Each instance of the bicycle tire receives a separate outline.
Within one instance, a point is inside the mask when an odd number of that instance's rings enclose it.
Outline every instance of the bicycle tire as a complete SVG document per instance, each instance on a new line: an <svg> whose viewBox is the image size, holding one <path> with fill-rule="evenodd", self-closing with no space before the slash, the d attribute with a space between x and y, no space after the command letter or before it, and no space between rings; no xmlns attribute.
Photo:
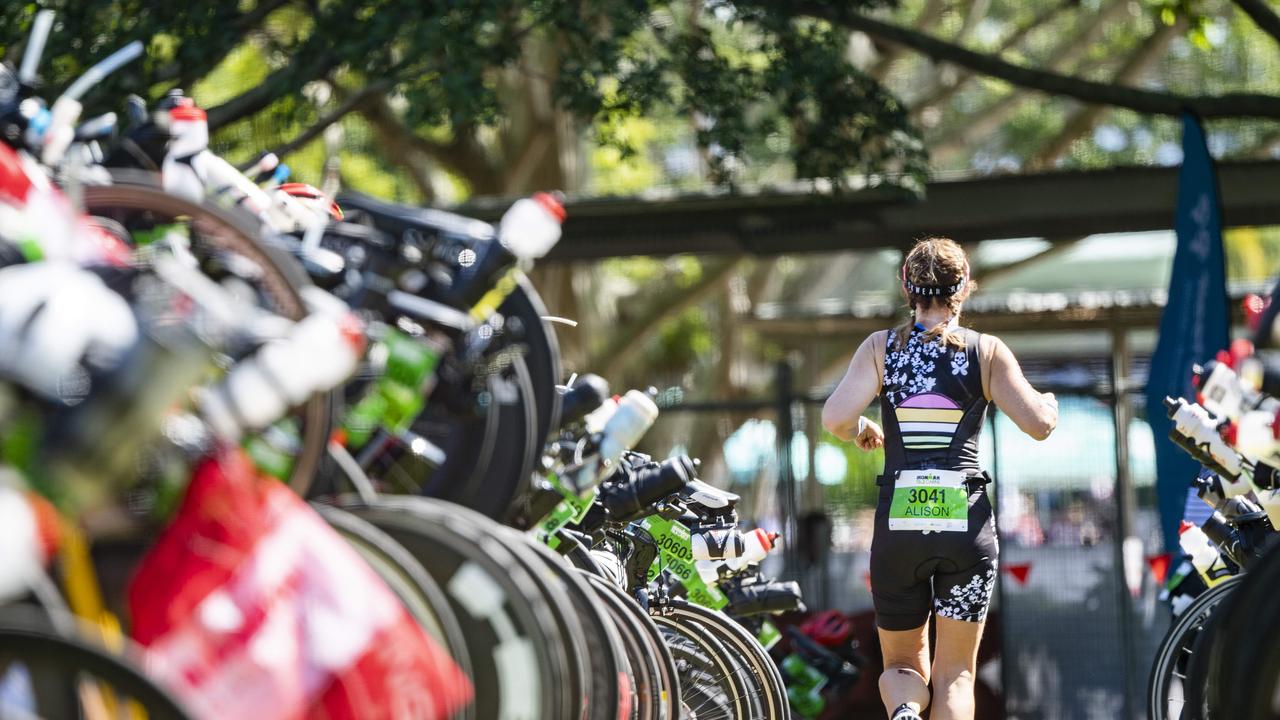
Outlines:
<svg viewBox="0 0 1280 720"><path fill-rule="evenodd" d="M522 357L514 355L504 371L485 376L485 390L492 402L479 417L459 418L443 404L430 401L411 427L412 431L438 446L445 454L446 460L436 468L416 458L402 448L390 448L374 461L370 475L403 492L445 500L467 507L493 519L502 519L527 488L540 444L535 438L536 421L531 379Z"/></svg>
<svg viewBox="0 0 1280 720"><path fill-rule="evenodd" d="M554 327L545 318L548 312L528 277L521 273L517 277L517 286L498 308L516 342L523 346L522 355L529 370L533 386L537 420L536 438L540 443L546 440L554 429L559 427L561 396L557 386L563 379L558 342ZM513 320L518 321L519 327L513 327Z"/></svg>
<svg viewBox="0 0 1280 720"><path fill-rule="evenodd" d="M730 661L730 650L703 627L695 623L682 622L667 615L655 614L653 620L676 663L680 693L680 718L693 717L699 720L737 720L754 716L748 714L742 700L744 694Z"/></svg>
<svg viewBox="0 0 1280 720"><path fill-rule="evenodd" d="M677 720L680 716L678 671L673 658L654 622L633 599L604 578L579 569L579 572L610 611L617 625L629 629L637 642L631 664L637 678L637 704L640 708L640 717L655 720Z"/></svg>
<svg viewBox="0 0 1280 720"><path fill-rule="evenodd" d="M282 248L272 245L263 237L261 225L253 218L232 212L208 202L196 203L168 194L159 188L141 181L133 180L114 185L88 186L83 189L83 204L87 214L107 217L128 227L127 219L139 219L138 212L175 218L188 217L198 231L197 237L210 241L221 249L252 261L261 272L259 280L263 293L273 302L272 310L289 319L300 320L308 313L299 289L311 284L301 266ZM305 496L325 451L333 413L333 398L329 392L311 396L299 409L302 425L299 448L289 480L290 486L300 495Z"/></svg>
<svg viewBox="0 0 1280 720"><path fill-rule="evenodd" d="M731 652L736 662L740 663L736 669L742 676L745 698L752 703L749 716L783 720L790 717L788 699L785 688L775 664L757 640L738 623L723 613L679 600L673 600L667 611L692 623L700 625L716 636Z"/></svg>
<svg viewBox="0 0 1280 720"><path fill-rule="evenodd" d="M192 716L173 695L147 678L138 664L125 655L115 653L84 637L54 632L41 615L34 613L18 613L9 608L0 613L0 677L19 664L26 668L32 683L32 696L38 704L39 717L68 718L80 716L77 690L85 676L113 689L120 699L129 699L141 706L150 720L186 720ZM11 717L1 705L0 717Z"/></svg>
<svg viewBox="0 0 1280 720"><path fill-rule="evenodd" d="M475 716L481 720L562 720L569 717L575 700L566 691L573 668L550 605L529 571L512 554L490 520L463 507L435 499L412 496L385 496L369 502L343 495L334 504L379 528L411 553L446 592L450 606L462 626L471 663L475 690Z"/></svg>
<svg viewBox="0 0 1280 720"><path fill-rule="evenodd" d="M472 674L463 630L449 604L447 595L439 585L412 555L388 535L369 523L344 510L312 501L311 505L331 527L343 537L384 581L427 634L441 646L468 677ZM458 718L470 717L465 711Z"/></svg>
<svg viewBox="0 0 1280 720"><path fill-rule="evenodd" d="M1158 650L1148 679L1147 692L1148 717L1152 720L1178 720L1182 717L1183 707L1186 702L1186 691L1182 684L1186 679L1187 664L1194 652L1193 647L1194 641L1203 630L1210 615L1215 612L1237 587L1242 576L1233 576L1201 593L1184 610L1167 631ZM1176 714L1171 713L1170 704L1173 700L1179 703ZM1175 690L1179 698L1175 699L1171 697Z"/></svg>
<svg viewBox="0 0 1280 720"><path fill-rule="evenodd" d="M1275 600L1280 588L1280 545L1269 550L1263 560L1251 567L1223 613L1221 632L1214 643L1215 663L1206 670L1215 680L1214 692L1206 693L1205 705L1210 717L1221 718L1247 717L1262 720L1280 717L1280 654L1276 650L1276 632L1280 632L1280 621L1275 610Z"/></svg>
<svg viewBox="0 0 1280 720"><path fill-rule="evenodd" d="M581 629L585 641L582 656L585 661L584 684L586 700L582 717L594 720L626 720L637 716L635 705L636 689L622 631L600 605L594 592L573 569L547 547L536 542L531 537L512 528L503 528L513 544L529 552L538 566L535 573L559 585L567 596L568 604L562 608L571 611Z"/></svg>

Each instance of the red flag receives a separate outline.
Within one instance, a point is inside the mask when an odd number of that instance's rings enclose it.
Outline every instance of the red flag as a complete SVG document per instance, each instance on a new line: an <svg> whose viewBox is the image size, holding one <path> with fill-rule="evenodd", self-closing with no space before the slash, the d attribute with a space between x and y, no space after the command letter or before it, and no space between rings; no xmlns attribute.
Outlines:
<svg viewBox="0 0 1280 720"><path fill-rule="evenodd" d="M1161 554L1147 557L1147 563L1152 573L1155 582L1157 586L1163 585L1166 580L1172 557L1170 553Z"/></svg>
<svg viewBox="0 0 1280 720"><path fill-rule="evenodd" d="M1025 585L1028 579L1031 568L1031 563L1023 563L1021 564L1006 564L1005 568L1015 579L1019 585Z"/></svg>

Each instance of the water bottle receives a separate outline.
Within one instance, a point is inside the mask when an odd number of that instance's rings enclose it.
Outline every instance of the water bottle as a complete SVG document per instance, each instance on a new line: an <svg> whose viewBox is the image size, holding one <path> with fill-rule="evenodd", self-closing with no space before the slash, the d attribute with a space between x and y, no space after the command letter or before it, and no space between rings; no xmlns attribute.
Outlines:
<svg viewBox="0 0 1280 720"><path fill-rule="evenodd" d="M1200 574L1208 586L1216 585L1231 575L1220 554L1202 530L1189 522L1183 521L1180 528L1179 543L1184 552L1191 558L1192 564Z"/></svg>
<svg viewBox="0 0 1280 720"><path fill-rule="evenodd" d="M228 441L238 441L244 432L262 429L284 416L290 407L300 404L314 393L334 387L356 371L363 342L351 315L334 316L327 313L313 313L295 325L287 338L270 342L251 357L235 366L215 389L202 392L198 398L201 414L219 436Z"/></svg>
<svg viewBox="0 0 1280 720"><path fill-rule="evenodd" d="M735 527L724 527L720 528L703 528L692 533L691 540L692 555L695 560L724 560L740 558L745 552L746 546L742 535Z"/></svg>
<svg viewBox="0 0 1280 720"><path fill-rule="evenodd" d="M203 164L207 152L209 136L205 111L195 106L189 98L179 98L176 106L169 111L169 133L171 137L166 155L162 164L162 178L164 189L168 192L198 203L205 197L205 174Z"/></svg>
<svg viewBox="0 0 1280 720"><path fill-rule="evenodd" d="M617 462L623 453L635 446L656 420L659 412L657 406L649 396L636 390L629 390L618 403L617 409L611 415L601 431L603 437L600 443L600 456L610 467Z"/></svg>
<svg viewBox="0 0 1280 720"><path fill-rule="evenodd" d="M549 193L535 193L532 197L519 200L510 207L500 221L498 236L501 243L516 257L523 261L535 260L545 256L560 239L565 212L559 200Z"/></svg>
<svg viewBox="0 0 1280 720"><path fill-rule="evenodd" d="M0 547L6 548L0 555L0 601L14 599L26 593L53 555L57 545L57 514L44 500L27 494L13 487L0 485Z"/></svg>
<svg viewBox="0 0 1280 720"><path fill-rule="evenodd" d="M1248 491L1247 483L1243 483L1244 489L1238 493L1239 488L1234 485L1242 472L1239 454L1227 444L1218 432L1220 420L1211 415L1200 405L1187 402L1183 399L1166 398L1165 403L1170 418L1175 426L1169 437L1186 449L1198 460L1217 472L1222 478L1227 496L1231 497Z"/></svg>
<svg viewBox="0 0 1280 720"><path fill-rule="evenodd" d="M693 534L691 539L693 552L695 559L724 559L730 561L730 569L735 572L750 564L756 564L762 561L774 547L779 534L767 532L759 528L744 534L739 532L736 528L701 530Z"/></svg>

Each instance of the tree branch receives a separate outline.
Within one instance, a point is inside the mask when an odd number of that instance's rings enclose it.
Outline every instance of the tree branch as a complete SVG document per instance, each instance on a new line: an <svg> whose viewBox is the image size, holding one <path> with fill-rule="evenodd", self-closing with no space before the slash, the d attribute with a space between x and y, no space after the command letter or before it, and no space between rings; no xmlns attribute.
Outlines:
<svg viewBox="0 0 1280 720"><path fill-rule="evenodd" d="M256 28L275 10L286 4L292 0L262 0L252 9L236 17L230 24L237 32L218 36L223 42L214 44L206 38L200 38L201 50L199 62L193 63L172 62L160 69L153 79L155 83L177 82L179 87L188 86L214 69L225 59L228 54L242 43L246 35Z"/></svg>
<svg viewBox="0 0 1280 720"><path fill-rule="evenodd" d="M1068 150L1074 141L1092 130L1110 109L1099 105L1089 105L1077 109L1067 120L1061 132L1032 156L1025 166L1029 170L1041 169L1051 165ZM1138 80L1165 51L1173 38L1185 30L1185 26L1181 21L1172 25L1159 24L1154 32L1138 47L1113 76L1112 82L1118 85L1128 85Z"/></svg>
<svg viewBox="0 0 1280 720"><path fill-rule="evenodd" d="M311 126L287 142L269 151L276 155L282 157L303 147L318 137L329 127L356 109L374 94L386 92L392 85L389 80L379 80L365 86L349 96L334 110L322 116ZM242 164L240 168L243 171L257 162L253 160Z"/></svg>
<svg viewBox="0 0 1280 720"><path fill-rule="evenodd" d="M454 139L446 143L434 141L417 134L405 126L393 108L382 98L375 98L360 108L362 115L378 128L388 131L387 139L393 139L411 155L416 152L432 159L464 179L470 186L474 194L481 195L498 194L501 189L501 178L486 157L484 150L468 128L454 128Z"/></svg>
<svg viewBox="0 0 1280 720"><path fill-rule="evenodd" d="M878 81L883 80L888 74L893 64L898 60L902 53L902 46L892 43L888 48L884 48L881 52L881 56L867 73ZM932 25L941 18L946 9L946 5L940 0L929 0L915 19L911 23L917 27L927 27Z"/></svg>
<svg viewBox="0 0 1280 720"><path fill-rule="evenodd" d="M713 271L709 271L693 285L678 292L664 297L665 301L650 309L635 321L611 334L610 342L603 350L593 355L586 366L608 378L616 378L628 364L637 358L639 349L666 320L695 305L723 286L745 261L746 257L738 257L726 261Z"/></svg>
<svg viewBox="0 0 1280 720"><path fill-rule="evenodd" d="M212 131L263 109L273 102L309 81L323 77L339 64L337 56L329 52L322 52L305 66L298 65L297 59L305 55L305 51L287 65L274 71L258 85L207 111L208 125Z"/></svg>
<svg viewBox="0 0 1280 720"><path fill-rule="evenodd" d="M1280 15L1270 8L1265 0L1234 0L1235 4L1250 17L1257 26L1278 42L1280 42Z"/></svg>
<svg viewBox="0 0 1280 720"><path fill-rule="evenodd" d="M911 48L940 62L948 62L1031 90L1078 99L1084 102L1127 108L1143 114L1177 116L1189 110L1203 118L1280 118L1280 97L1250 93L1192 96L1114 86L1014 64L993 56L972 51L910 29L872 19L843 8L808 0L794 5L799 13L821 19Z"/></svg>
<svg viewBox="0 0 1280 720"><path fill-rule="evenodd" d="M1075 0L1061 0L1060 2L1044 10L1026 23L1017 27L998 47L994 53L998 55L1017 46L1025 37L1060 13L1079 6ZM911 111L912 118L917 120L924 109L947 102L976 75L972 71L960 70L951 82L944 85L933 94L915 104Z"/></svg>

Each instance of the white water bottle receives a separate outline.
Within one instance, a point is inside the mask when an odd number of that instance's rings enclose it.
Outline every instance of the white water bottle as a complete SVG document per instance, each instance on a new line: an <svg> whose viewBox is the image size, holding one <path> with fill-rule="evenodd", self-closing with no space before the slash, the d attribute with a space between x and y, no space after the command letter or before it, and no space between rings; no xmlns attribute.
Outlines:
<svg viewBox="0 0 1280 720"><path fill-rule="evenodd" d="M655 402L645 394L636 390L629 390L618 403L617 409L609 418L601 432L603 436L600 446L600 456L611 464L616 463L623 453L635 446L656 420L659 412Z"/></svg>
<svg viewBox="0 0 1280 720"><path fill-rule="evenodd" d="M1179 543L1184 552L1190 556L1192 564L1197 570L1208 586L1213 586L1230 576L1230 572L1217 549L1201 529L1189 522L1183 521L1180 530Z"/></svg>
<svg viewBox="0 0 1280 720"><path fill-rule="evenodd" d="M724 559L731 561L731 569L736 571L747 565L762 562L775 545L779 533L770 533L758 528L744 534L734 528L703 530L693 533L691 539L693 555L695 559L704 560Z"/></svg>
<svg viewBox="0 0 1280 720"><path fill-rule="evenodd" d="M46 528L26 495L14 487L0 485L0 547L4 548L4 552L0 552L0 602L13 599L25 594L37 579L53 552L51 528Z"/></svg>
<svg viewBox="0 0 1280 720"><path fill-rule="evenodd" d="M314 393L333 388L356 371L363 342L353 317L346 315L337 316L326 313L313 313L295 325L287 338L268 343L253 356L233 368L215 390L202 392L198 400L201 414L219 436L228 441L237 442L244 432L262 429L283 417L290 407L300 404Z"/></svg>
<svg viewBox="0 0 1280 720"><path fill-rule="evenodd" d="M195 106L193 102L185 98L170 110L168 127L171 139L162 166L162 180L165 191L198 203L204 198L206 172L203 164L207 153L209 135L205 111Z"/></svg>
<svg viewBox="0 0 1280 720"><path fill-rule="evenodd" d="M519 200L511 206L502 218L499 225L498 236L501 244L520 260L536 260L546 255L560 238L562 230L561 225L565 217L565 212L557 197L547 193L535 193L532 197Z"/></svg>

